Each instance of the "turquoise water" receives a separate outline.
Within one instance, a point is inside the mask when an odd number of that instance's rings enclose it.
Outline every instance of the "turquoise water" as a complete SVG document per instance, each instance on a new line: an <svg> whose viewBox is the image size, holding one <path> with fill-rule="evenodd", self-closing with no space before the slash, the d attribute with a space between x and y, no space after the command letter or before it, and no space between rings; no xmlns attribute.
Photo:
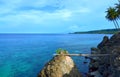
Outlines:
<svg viewBox="0 0 120 77"><path fill-rule="evenodd" d="M96 47L96 46L102 39L104 35L104 34L67 34L0 34L0 77L36 77L37 75L43 67L45 63L49 61L53 56L53 53L54 55L56 49L61 48L65 49L69 51L69 53L90 53L90 48L92 47ZM83 73L87 72L88 68L88 64L83 64L84 61L87 61L83 58L85 57L72 57L80 71ZM107 35L110 36L112 35Z"/></svg>

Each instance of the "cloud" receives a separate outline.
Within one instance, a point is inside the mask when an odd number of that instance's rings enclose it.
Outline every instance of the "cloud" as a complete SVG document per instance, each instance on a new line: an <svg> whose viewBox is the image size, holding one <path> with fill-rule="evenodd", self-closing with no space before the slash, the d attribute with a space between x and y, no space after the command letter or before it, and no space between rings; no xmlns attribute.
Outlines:
<svg viewBox="0 0 120 77"><path fill-rule="evenodd" d="M92 28L96 28L96 27L92 25L98 24L97 25L102 27L99 28L105 28L100 25L105 25L109 22L106 21L106 23L104 17L104 12L108 6L109 5L112 3L113 5L114 0L109 4L109 1L105 1L101 0L99 1L95 0L91 1L87 0L34 0L0 0L0 21L0 29L2 29L2 27L6 28L11 27L14 29L16 28L21 29L28 27L27 28L33 27L30 29L32 32L34 27L41 30L41 29L50 28L54 30L54 28L56 28L58 32L64 29L65 32L65 30L67 31L69 26L69 31L77 31L81 29L81 28L82 27L82 29L86 29L86 27L82 26L80 26L78 25L82 25L93 26L88 29ZM61 30L59 30L60 29L61 27ZM5 30L7 29L3 29ZM44 32L43 30L42 32ZM71 25L73 26L70 26ZM57 28L58 26L58 29ZM22 33L22 30L21 31Z"/></svg>
<svg viewBox="0 0 120 77"><path fill-rule="evenodd" d="M81 9L77 12L80 13L90 13L92 11L88 8L79 8Z"/></svg>
<svg viewBox="0 0 120 77"><path fill-rule="evenodd" d="M79 31L80 29L81 28L77 25L72 25L74 26L71 26L68 28L69 30L74 32L75 31Z"/></svg>
<svg viewBox="0 0 120 77"><path fill-rule="evenodd" d="M57 20L58 21L62 22L60 21L65 21L69 20L72 15L72 12L71 11L66 9L61 9L63 10L57 10L57 11L50 13L52 12L48 12L39 10L34 10L20 11L14 11L13 13L13 11L9 13L7 13L1 14L0 20L1 22L4 21L5 23L5 21L10 24L13 25L14 25L18 26L16 25L20 26L21 24L30 23L31 23L35 25L48 25L52 23L56 24ZM56 22L54 22L55 20Z"/></svg>

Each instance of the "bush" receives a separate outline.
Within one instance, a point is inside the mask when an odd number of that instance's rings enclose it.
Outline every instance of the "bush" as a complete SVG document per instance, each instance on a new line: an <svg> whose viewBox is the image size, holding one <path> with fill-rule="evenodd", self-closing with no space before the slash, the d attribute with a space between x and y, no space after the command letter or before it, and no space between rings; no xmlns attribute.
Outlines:
<svg viewBox="0 0 120 77"><path fill-rule="evenodd" d="M68 51L61 48L60 48L56 50L56 54L68 54Z"/></svg>

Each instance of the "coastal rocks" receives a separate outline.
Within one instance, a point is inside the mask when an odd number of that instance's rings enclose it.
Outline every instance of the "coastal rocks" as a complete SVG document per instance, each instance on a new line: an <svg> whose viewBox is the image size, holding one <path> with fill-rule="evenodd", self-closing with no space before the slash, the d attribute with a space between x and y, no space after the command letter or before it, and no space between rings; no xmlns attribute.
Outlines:
<svg viewBox="0 0 120 77"><path fill-rule="evenodd" d="M108 43L109 42L109 38L106 36L105 35L102 41L97 47L100 49L106 45L106 43Z"/></svg>
<svg viewBox="0 0 120 77"><path fill-rule="evenodd" d="M60 53L60 55L56 56L50 61L45 65L45 66L40 72L38 76L39 77L82 77L82 75L80 74L73 61L71 58L72 57L62 55L65 53Z"/></svg>
<svg viewBox="0 0 120 77"><path fill-rule="evenodd" d="M102 76L103 77L120 77L120 32L119 32L115 34L110 38L110 39L106 36L105 35L102 41L97 47L96 49L92 49L95 51L92 51L92 54L112 54L109 56L95 57L92 59L96 58L98 59L95 59L95 60L97 64L96 64L92 61L90 62L90 66L95 67L93 66L97 65L98 70L95 71L99 72Z"/></svg>

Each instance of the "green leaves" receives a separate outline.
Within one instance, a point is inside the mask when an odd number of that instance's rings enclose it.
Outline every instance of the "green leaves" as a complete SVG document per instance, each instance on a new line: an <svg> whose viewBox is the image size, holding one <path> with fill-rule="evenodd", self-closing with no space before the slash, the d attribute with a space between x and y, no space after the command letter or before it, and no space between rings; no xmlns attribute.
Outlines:
<svg viewBox="0 0 120 77"><path fill-rule="evenodd" d="M119 26L118 19L120 19L120 1L119 4L114 4L117 6L113 7L109 7L106 12L108 14L105 16L109 21L113 21L114 24L116 29L119 29Z"/></svg>
<svg viewBox="0 0 120 77"><path fill-rule="evenodd" d="M68 54L68 51L61 48L60 48L56 50L56 54Z"/></svg>
<svg viewBox="0 0 120 77"><path fill-rule="evenodd" d="M118 13L115 8L109 7L106 12L107 12L106 18L108 18L106 19L113 21L111 20L116 20L117 19L119 14Z"/></svg>

